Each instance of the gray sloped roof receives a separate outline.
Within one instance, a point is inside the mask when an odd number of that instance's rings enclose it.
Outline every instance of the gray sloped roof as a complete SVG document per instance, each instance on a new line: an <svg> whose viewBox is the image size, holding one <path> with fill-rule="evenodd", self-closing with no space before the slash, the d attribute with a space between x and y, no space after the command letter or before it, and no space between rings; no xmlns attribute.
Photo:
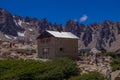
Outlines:
<svg viewBox="0 0 120 80"><path fill-rule="evenodd" d="M55 37L60 38L67 38L76 39L80 39L78 37L70 32L65 32L53 31L46 30L46 31Z"/></svg>

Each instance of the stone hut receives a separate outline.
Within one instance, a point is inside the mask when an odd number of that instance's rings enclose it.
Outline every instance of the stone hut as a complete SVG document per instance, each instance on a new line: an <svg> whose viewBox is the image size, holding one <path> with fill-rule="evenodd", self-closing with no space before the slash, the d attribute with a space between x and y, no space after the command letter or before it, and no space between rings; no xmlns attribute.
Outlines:
<svg viewBox="0 0 120 80"><path fill-rule="evenodd" d="M37 39L38 51L38 55L40 58L51 59L59 57L67 57L76 58L78 55L78 40L79 38L70 32L65 32L55 31L51 31L47 30L45 31L38 36Z"/></svg>

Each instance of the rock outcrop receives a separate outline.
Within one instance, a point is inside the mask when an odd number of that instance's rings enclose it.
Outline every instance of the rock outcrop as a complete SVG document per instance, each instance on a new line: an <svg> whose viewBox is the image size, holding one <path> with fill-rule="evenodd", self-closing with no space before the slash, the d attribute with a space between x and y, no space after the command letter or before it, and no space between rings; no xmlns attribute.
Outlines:
<svg viewBox="0 0 120 80"><path fill-rule="evenodd" d="M92 48L96 47L98 49L103 49L103 48L107 50L108 51L115 51L119 49L120 41L120 22L117 22L105 21L102 23L95 23L86 26L77 22L72 20L68 20L65 25L66 26L62 26L62 24L57 24L55 23L53 24L47 21L47 19L45 18L41 20L36 19L38 18L23 17L17 16L10 13L4 9L0 8L0 40L4 40L15 41L19 42L24 40L25 42L29 43L34 42L36 41L36 37L45 30L52 30L67 31L71 32L79 37L80 37L79 42L79 48Z"/></svg>

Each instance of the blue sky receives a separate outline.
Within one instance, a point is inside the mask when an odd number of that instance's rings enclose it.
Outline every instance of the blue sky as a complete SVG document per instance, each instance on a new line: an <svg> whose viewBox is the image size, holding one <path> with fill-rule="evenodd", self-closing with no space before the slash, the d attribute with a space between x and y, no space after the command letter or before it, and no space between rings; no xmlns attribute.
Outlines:
<svg viewBox="0 0 120 80"><path fill-rule="evenodd" d="M95 22L102 22L106 20L115 21L113 22L118 21L116 22L120 21L120 0L0 0L0 7L5 9L12 13L23 17L28 16L33 18L35 17L39 19L39 20L43 18L47 18L49 22L56 23L60 24L60 23L64 25L66 22L66 21L70 19L73 20L77 21L84 24L91 24Z"/></svg>

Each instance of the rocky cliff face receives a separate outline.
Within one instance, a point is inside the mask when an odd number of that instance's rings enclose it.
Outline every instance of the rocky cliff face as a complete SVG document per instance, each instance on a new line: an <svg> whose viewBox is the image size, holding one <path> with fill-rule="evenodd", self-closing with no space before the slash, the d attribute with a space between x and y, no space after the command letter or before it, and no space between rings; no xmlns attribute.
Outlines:
<svg viewBox="0 0 120 80"><path fill-rule="evenodd" d="M17 31L23 31L25 30L21 27L16 25L14 21L13 15L9 13L3 9L0 8L0 31L4 33L5 34L16 36L18 36L17 33Z"/></svg>
<svg viewBox="0 0 120 80"><path fill-rule="evenodd" d="M120 22L117 22L105 21L102 23L94 23L90 25L86 26L77 22L70 20L67 21L64 27L60 24L53 24L47 21L47 19L45 18L41 20L35 19L37 18L22 17L14 15L5 10L1 8L0 9L0 39L5 40L16 41L25 40L27 42L35 42L36 37L45 30L56 30L67 31L71 32L79 37L80 37L79 42L79 48L91 48L95 47L99 49L101 49L103 48L109 51L114 51L118 49L120 49Z"/></svg>
<svg viewBox="0 0 120 80"><path fill-rule="evenodd" d="M69 31L80 37L79 44L79 48L91 48L95 47L99 49L105 49L109 51L115 51L120 48L120 22L118 22L104 21L104 22L100 24L101 23L96 23L86 26L83 25L73 21L68 21L65 26L65 30L68 31Z"/></svg>
<svg viewBox="0 0 120 80"><path fill-rule="evenodd" d="M120 23L118 22L114 22L106 21L100 24L94 24L87 26L83 36L83 39L82 40L86 48L87 47L95 47L99 49L103 49L102 48L109 50L107 51L114 51L118 49L119 49L119 35L120 37L119 33L119 29Z"/></svg>
<svg viewBox="0 0 120 80"><path fill-rule="evenodd" d="M38 20L35 18L23 17L25 18L18 16L14 15L5 10L1 8L0 9L0 39L5 40L13 41L17 41L17 42L25 40L23 41L28 42L34 42L36 41L36 37L40 34L39 33L43 32L43 31L48 29L49 30L57 30L58 28L62 28L62 26L57 24L54 24L54 25L47 21L47 19Z"/></svg>

